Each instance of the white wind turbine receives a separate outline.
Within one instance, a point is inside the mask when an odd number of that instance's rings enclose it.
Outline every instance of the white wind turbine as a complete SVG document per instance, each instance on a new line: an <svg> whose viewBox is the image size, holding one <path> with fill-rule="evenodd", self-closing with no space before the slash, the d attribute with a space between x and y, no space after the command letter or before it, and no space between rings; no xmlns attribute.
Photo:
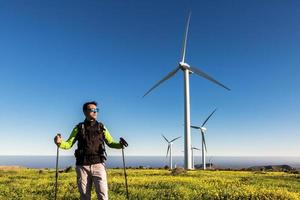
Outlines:
<svg viewBox="0 0 300 200"><path fill-rule="evenodd" d="M190 122L190 96L189 77L190 73L194 73L220 86L228 90L230 90L230 89L207 74L201 70L197 68L191 66L185 62L187 39L187 38L191 13L189 13L185 30L183 43L181 60L176 68L159 81L142 96L144 97L157 87L162 83L170 78L176 74L179 70L183 70L184 80L184 126L184 165L185 169L192 169L191 150L191 145Z"/></svg>
<svg viewBox="0 0 300 200"><path fill-rule="evenodd" d="M204 133L205 133L207 129L204 126L210 118L215 112L218 109L215 109L206 119L201 126L193 126L192 124L191 128L197 129L201 131L200 132L202 137L202 158L203 170L207 169L206 168L205 154L207 151L207 149L205 139ZM205 147L205 151L204 149Z"/></svg>
<svg viewBox="0 0 300 200"><path fill-rule="evenodd" d="M173 154L172 156L172 150L173 142L178 139L182 137L181 136L173 139L170 141L163 135L161 136L165 139L168 144L167 152L166 157L167 158L170 151L169 164L170 169L173 169L172 158Z"/></svg>
<svg viewBox="0 0 300 200"><path fill-rule="evenodd" d="M209 159L209 164L211 170L212 168L212 156L210 156Z"/></svg>
<svg viewBox="0 0 300 200"><path fill-rule="evenodd" d="M192 158L192 169L195 169L194 154L194 150L198 150L201 151L201 149L194 147L191 148Z"/></svg>

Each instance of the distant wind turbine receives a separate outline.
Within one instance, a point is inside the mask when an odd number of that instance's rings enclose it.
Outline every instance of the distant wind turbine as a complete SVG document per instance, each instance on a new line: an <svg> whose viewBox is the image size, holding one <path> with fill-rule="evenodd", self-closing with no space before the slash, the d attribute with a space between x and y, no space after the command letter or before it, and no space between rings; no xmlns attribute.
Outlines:
<svg viewBox="0 0 300 200"><path fill-rule="evenodd" d="M209 164L211 170L212 168L212 156L210 156L209 159Z"/></svg>
<svg viewBox="0 0 300 200"><path fill-rule="evenodd" d="M201 126L193 126L192 124L191 128L197 129L201 131L200 132L202 137L202 158L203 170L207 169L206 168L205 154L207 151L207 147L206 145L204 133L205 133L207 129L204 126L210 118L215 112L218 109L215 109L206 119ZM205 151L204 149L205 147Z"/></svg>
<svg viewBox="0 0 300 200"><path fill-rule="evenodd" d="M173 142L178 139L182 137L177 137L169 141L163 134L162 136L166 141L168 144L167 152L166 157L167 158L170 151L169 164L170 169L173 169L172 158L173 154L172 156L172 150Z"/></svg>
<svg viewBox="0 0 300 200"><path fill-rule="evenodd" d="M192 156L192 169L195 169L194 154L194 150L198 150L201 151L201 149L194 147L191 148Z"/></svg>
<svg viewBox="0 0 300 200"><path fill-rule="evenodd" d="M184 133L184 165L185 169L192 169L191 150L191 145L190 122L190 95L189 76L192 72L228 90L230 90L230 89L207 74L201 70L197 68L191 66L185 62L186 53L187 39L189 27L190 17L191 19L191 13L189 13L185 29L183 42L181 59L177 67L166 76L155 84L155 85L148 90L143 96L144 97L161 84L176 74L179 70L183 70L184 80L184 120L185 124Z"/></svg>

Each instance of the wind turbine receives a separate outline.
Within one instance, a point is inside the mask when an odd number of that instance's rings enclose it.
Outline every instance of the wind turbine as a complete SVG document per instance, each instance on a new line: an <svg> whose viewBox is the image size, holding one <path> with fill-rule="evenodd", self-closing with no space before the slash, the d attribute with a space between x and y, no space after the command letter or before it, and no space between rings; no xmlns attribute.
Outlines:
<svg viewBox="0 0 300 200"><path fill-rule="evenodd" d="M181 59L178 65L174 70L167 74L164 78L159 81L142 96L144 97L161 84L176 74L179 70L183 70L184 80L184 120L185 124L184 133L184 165L185 169L192 169L191 151L191 147L190 116L190 96L189 77L190 73L194 73L220 86L228 90L230 90L230 89L207 74L201 70L197 68L191 66L185 62L186 51L187 41L188 32L190 19L191 17L191 13L189 13L188 17L184 34L183 44L182 48Z"/></svg>
<svg viewBox="0 0 300 200"><path fill-rule="evenodd" d="M205 139L204 133L205 133L207 129L204 126L210 118L215 112L218 109L215 109L206 119L201 126L193 126L192 124L191 128L197 129L201 131L200 132L202 137L202 158L203 170L207 169L206 168L205 154L207 151L207 149ZM205 152L204 150L205 147Z"/></svg>
<svg viewBox="0 0 300 200"><path fill-rule="evenodd" d="M172 148L173 142L181 137L182 136L178 137L177 137L173 139L170 141L163 135L162 136L166 141L168 144L167 152L166 157L167 158L170 150L169 164L171 170L172 168L173 170L172 163Z"/></svg>
<svg viewBox="0 0 300 200"><path fill-rule="evenodd" d="M210 169L212 169L212 161L211 163L212 159L212 155L211 157L210 155L209 162Z"/></svg>
<svg viewBox="0 0 300 200"><path fill-rule="evenodd" d="M195 167L194 158L194 150L198 150L201 151L201 149L194 147L191 148L192 158L192 169L196 168Z"/></svg>

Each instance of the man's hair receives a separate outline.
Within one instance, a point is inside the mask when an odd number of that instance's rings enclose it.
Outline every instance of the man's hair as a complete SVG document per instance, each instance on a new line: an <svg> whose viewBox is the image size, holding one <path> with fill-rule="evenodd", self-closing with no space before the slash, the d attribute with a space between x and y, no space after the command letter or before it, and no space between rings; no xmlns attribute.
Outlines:
<svg viewBox="0 0 300 200"><path fill-rule="evenodd" d="M92 104L93 105L97 106L97 102L95 101L90 101L92 102L87 102L83 104L83 109L82 107L83 111L84 113L87 109L88 105Z"/></svg>

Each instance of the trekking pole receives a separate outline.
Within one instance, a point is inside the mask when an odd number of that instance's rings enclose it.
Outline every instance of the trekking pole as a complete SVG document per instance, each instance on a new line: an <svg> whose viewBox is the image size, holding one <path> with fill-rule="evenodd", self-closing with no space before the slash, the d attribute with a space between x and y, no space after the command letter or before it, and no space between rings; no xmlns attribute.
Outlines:
<svg viewBox="0 0 300 200"><path fill-rule="evenodd" d="M127 176L125 163L124 148L122 145L122 150L123 166L125 179L126 193L127 200L129 200L128 185L127 180ZM122 140L124 146L127 147L128 145L128 144L123 138L119 138Z"/></svg>
<svg viewBox="0 0 300 200"><path fill-rule="evenodd" d="M55 179L56 177L55 186L55 200L57 199L57 191L58 187L57 189L58 174L58 165L59 151L59 147L57 144L57 148L56 163L56 172ZM56 134L60 137L61 137L61 134Z"/></svg>

